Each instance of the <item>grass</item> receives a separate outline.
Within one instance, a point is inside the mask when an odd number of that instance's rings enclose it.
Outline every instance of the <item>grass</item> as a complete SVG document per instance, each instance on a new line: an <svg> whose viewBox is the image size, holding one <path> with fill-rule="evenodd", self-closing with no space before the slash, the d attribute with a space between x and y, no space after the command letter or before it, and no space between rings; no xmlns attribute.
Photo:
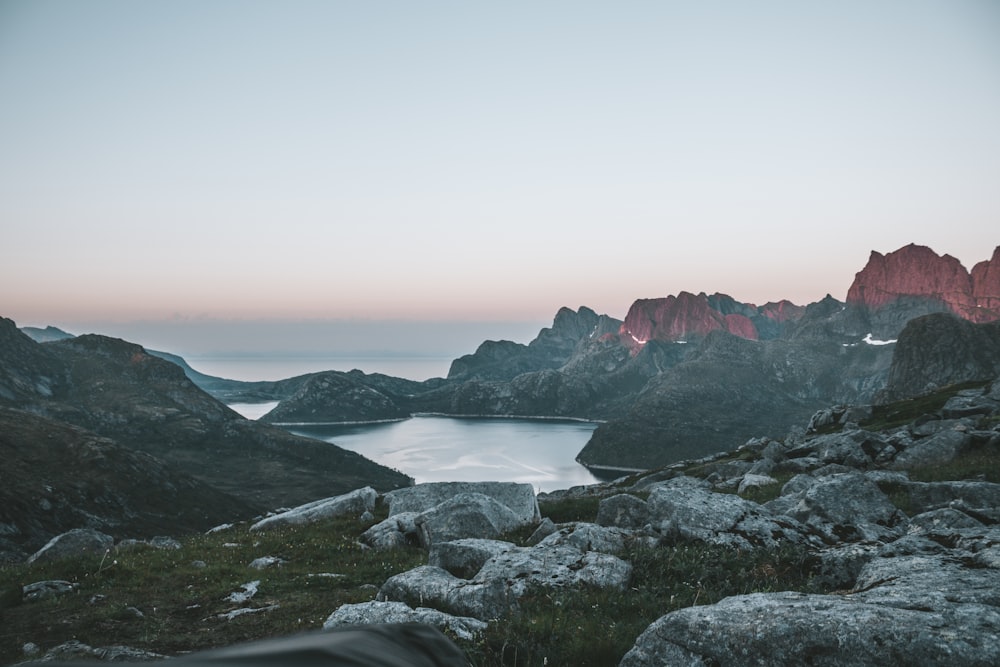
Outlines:
<svg viewBox="0 0 1000 667"><path fill-rule="evenodd" d="M326 617L342 604L371 600L386 578L426 563L426 552L415 548L386 552L364 549L355 541L365 526L352 519L253 534L243 524L215 534L188 537L180 550L157 550L147 547L67 561L0 567L0 590L45 579L66 579L79 585L75 593L0 610L0 665L23 660L22 645L33 641L45 650L73 638L93 646L126 645L169 655L320 628ZM810 589L806 554L796 549L743 552L701 545L649 548L634 544L622 556L633 564L633 579L626 591L538 589L523 600L518 613L494 625L476 641L458 641L475 666L560 664L591 665L615 664L653 620L672 610L695 604L708 604L730 595L757 591ZM549 501L543 514L555 519L593 520L598 498ZM252 580L260 580L259 591L250 601L238 605L225 599ZM249 562L265 555L285 559L285 564L262 570L249 569ZM218 616L239 607L263 608L272 605L277 609L226 620ZM510 535L510 540L522 542L524 536ZM313 576L326 573L341 575L336 577Z"/></svg>
<svg viewBox="0 0 1000 667"><path fill-rule="evenodd" d="M804 551L794 548L742 552L726 548L692 544L678 547L651 548L634 545L622 556L633 564L633 579L625 591L588 589L576 590L537 589L521 601L519 612L504 622L492 625L479 640L462 644L473 665L479 667L543 665L616 665L649 624L668 612L694 605L710 604L731 595L782 590L813 591L808 559Z"/></svg>
<svg viewBox="0 0 1000 667"><path fill-rule="evenodd" d="M951 385L922 396L906 399L883 405L873 405L872 417L860 423L861 427L873 431L896 428L910 423L925 415L934 413L944 407L948 400L963 390L985 388L990 382L975 381Z"/></svg>

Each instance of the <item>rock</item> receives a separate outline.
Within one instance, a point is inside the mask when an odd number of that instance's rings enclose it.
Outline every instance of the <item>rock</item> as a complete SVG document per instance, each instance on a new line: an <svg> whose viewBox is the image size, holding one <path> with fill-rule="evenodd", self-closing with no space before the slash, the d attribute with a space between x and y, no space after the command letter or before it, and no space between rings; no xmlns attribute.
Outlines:
<svg viewBox="0 0 1000 667"><path fill-rule="evenodd" d="M794 520L787 517L776 516L760 505L732 494L716 493L684 478L677 478L653 487L647 502L652 526L665 536L739 548L773 547L785 540L802 544L806 539L806 531Z"/></svg>
<svg viewBox="0 0 1000 667"><path fill-rule="evenodd" d="M372 526L361 535L361 542L377 549L389 549L400 548L419 544L419 531L414 520L419 516L419 512L400 512Z"/></svg>
<svg viewBox="0 0 1000 667"><path fill-rule="evenodd" d="M494 539L525 524L523 517L518 515L492 497L477 493L461 493L436 505L431 509L421 513L414 521L417 527L421 544L426 548L437 542L445 542L465 538L479 538Z"/></svg>
<svg viewBox="0 0 1000 667"><path fill-rule="evenodd" d="M901 535L905 518L876 484L860 473L844 473L815 478L808 487L782 499L786 503L795 502L787 514L823 534L829 542L892 539Z"/></svg>
<svg viewBox="0 0 1000 667"><path fill-rule="evenodd" d="M299 525L321 521L340 516L351 515L359 516L374 509L378 493L370 487L365 487L343 495L316 501L267 517L255 523L250 528L251 532L294 525Z"/></svg>
<svg viewBox="0 0 1000 667"><path fill-rule="evenodd" d="M908 501L913 513L922 513L937 509L948 508L956 509L984 523L1000 523L1000 484L972 481L946 481L944 482L906 482L901 488L908 496Z"/></svg>
<svg viewBox="0 0 1000 667"><path fill-rule="evenodd" d="M476 493L488 496L507 507L517 516L522 524L537 523L541 519L535 492L531 485L506 482L442 482L421 484L388 492L384 496L390 507L390 516L405 512L425 512L442 502L462 493Z"/></svg>
<svg viewBox="0 0 1000 667"><path fill-rule="evenodd" d="M814 572L814 582L819 586L833 590L843 590L852 588L865 565L878 554L879 543L850 543L822 549L815 554L818 562Z"/></svg>
<svg viewBox="0 0 1000 667"><path fill-rule="evenodd" d="M138 548L148 548L168 550L180 550L182 546L180 542L172 538L164 536L157 536L147 540L125 539L118 542L115 546L115 551L123 551Z"/></svg>
<svg viewBox="0 0 1000 667"><path fill-rule="evenodd" d="M50 649L46 653L40 662L65 661L91 661L116 662L136 662L159 661L168 657L154 652L118 645L103 647L94 647L75 640L71 640Z"/></svg>
<svg viewBox="0 0 1000 667"><path fill-rule="evenodd" d="M556 524L548 517L544 517L536 529L526 541L527 546L534 546L553 533L557 530Z"/></svg>
<svg viewBox="0 0 1000 667"><path fill-rule="evenodd" d="M894 469L902 470L935 465L949 462L968 449L971 438L967 433L955 430L945 430L923 439L919 440L896 455L890 467Z"/></svg>
<svg viewBox="0 0 1000 667"><path fill-rule="evenodd" d="M502 579L478 580L467 580L456 577L442 568L426 565L390 577L379 590L377 600L403 602L412 607L428 606L445 612L486 621L504 616L511 611L511 600Z"/></svg>
<svg viewBox="0 0 1000 667"><path fill-rule="evenodd" d="M631 575L631 565L615 556L593 552L584 553L569 545L540 546L507 549L488 559L472 579L456 577L443 568L430 565L420 567L394 576L385 582L379 592L378 599L404 602L411 606L429 606L447 612L487 620L503 617L517 609L517 600L535 586L550 587L568 587L589 586L622 590L627 584Z"/></svg>
<svg viewBox="0 0 1000 667"><path fill-rule="evenodd" d="M472 579L480 570L485 562L493 557L516 548L514 544L502 541L470 538L436 543L431 546L428 556L428 564L444 569L455 576L464 579Z"/></svg>
<svg viewBox="0 0 1000 667"><path fill-rule="evenodd" d="M272 556L267 556L254 559L249 565L248 567L252 569L256 569L260 570L285 564L287 561L281 558Z"/></svg>
<svg viewBox="0 0 1000 667"><path fill-rule="evenodd" d="M886 665L988 665L1000 663L1000 613L993 607L978 605L954 605L946 612L908 609L868 603L853 596L811 595L789 592L732 596L712 605L685 608L666 615L650 625L620 662L618 667L645 667L675 665Z"/></svg>
<svg viewBox="0 0 1000 667"><path fill-rule="evenodd" d="M992 613L1000 619L1000 569L968 565L950 554L919 554L874 558L863 567L856 583L856 598L865 602L918 611L951 612L958 605L993 607ZM995 632L1000 633L1000 625Z"/></svg>
<svg viewBox="0 0 1000 667"><path fill-rule="evenodd" d="M363 603L342 605L325 620L323 628L327 630L345 626L393 623L424 623L452 633L459 638L465 640L473 640L486 630L488 624L475 618L455 616L432 609L421 607L414 609L401 602L389 601L371 601Z"/></svg>
<svg viewBox="0 0 1000 667"><path fill-rule="evenodd" d="M920 513L910 518L909 531L923 533L939 531L945 531L966 528L976 528L983 527L983 523L959 510L947 507Z"/></svg>
<svg viewBox="0 0 1000 667"><path fill-rule="evenodd" d="M596 523L602 526L615 526L620 528L633 529L641 528L649 523L649 511L646 501L630 494L619 494L601 499L598 508Z"/></svg>
<svg viewBox="0 0 1000 667"><path fill-rule="evenodd" d="M24 601L32 602L48 598L67 594L76 590L79 585L68 581L60 580L48 580L31 583L23 587L23 597Z"/></svg>
<svg viewBox="0 0 1000 667"><path fill-rule="evenodd" d="M749 473L744 475L739 484L737 491L740 495L750 489L777 484L778 480L768 475L756 474Z"/></svg>
<svg viewBox="0 0 1000 667"><path fill-rule="evenodd" d="M900 334L889 371L885 388L878 397L878 401L885 403L924 394L948 385L975 381L990 382L1000 374L1000 321L976 324L945 313L911 319Z"/></svg>
<svg viewBox="0 0 1000 667"><path fill-rule="evenodd" d="M494 557L485 563L473 581L503 581L509 595L516 599L520 597L535 585L546 587L574 587L585 585L605 589L623 590L627 585L631 575L631 564L612 555L594 552L583 552L571 546L563 544L554 546L540 546L510 550Z"/></svg>
<svg viewBox="0 0 1000 667"><path fill-rule="evenodd" d="M633 538L633 532L615 527L608 527L586 522L577 522L570 525L561 527L555 532L539 542L537 546L544 547L566 545L572 546L582 552L592 551L608 554L621 554L625 549L626 541Z"/></svg>
<svg viewBox="0 0 1000 667"><path fill-rule="evenodd" d="M44 546L27 559L27 563L45 562L69 558L76 558L83 555L98 554L106 554L114 545L114 539L110 536L92 529L74 529L54 537Z"/></svg>

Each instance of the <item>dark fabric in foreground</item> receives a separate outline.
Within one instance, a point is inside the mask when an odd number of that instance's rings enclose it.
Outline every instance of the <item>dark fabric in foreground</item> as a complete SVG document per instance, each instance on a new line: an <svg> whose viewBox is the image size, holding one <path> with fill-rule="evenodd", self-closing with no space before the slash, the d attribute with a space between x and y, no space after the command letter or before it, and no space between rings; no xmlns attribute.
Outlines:
<svg viewBox="0 0 1000 667"><path fill-rule="evenodd" d="M151 665L160 664L179 667L221 667L226 666L279 667L468 667L468 662L463 652L436 627L418 623L362 625L318 633L312 633L239 645L197 653L156 663L119 663L115 664ZM55 667L77 665L81 663L52 663L44 663Z"/></svg>

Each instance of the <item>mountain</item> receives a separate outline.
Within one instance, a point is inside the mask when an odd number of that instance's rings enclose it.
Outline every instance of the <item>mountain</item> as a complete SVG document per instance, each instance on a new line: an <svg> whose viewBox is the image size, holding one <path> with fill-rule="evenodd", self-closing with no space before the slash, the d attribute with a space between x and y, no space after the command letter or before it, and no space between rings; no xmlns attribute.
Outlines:
<svg viewBox="0 0 1000 667"><path fill-rule="evenodd" d="M281 429L245 419L191 383L179 366L147 353L141 346L121 340L92 334L41 344L34 342L9 320L0 318L0 406L31 413L52 423L80 428L135 452L143 452L181 475L178 480L193 478L254 511L302 503L369 485L387 490L411 484L411 478L330 444L292 435ZM43 424L24 432L26 440L15 445L27 451L42 447L46 432ZM181 489L187 482L177 481Z"/></svg>
<svg viewBox="0 0 1000 667"><path fill-rule="evenodd" d="M847 304L866 310L874 334L886 337L895 337L909 320L921 315L936 312L950 312L966 320L980 323L1000 319L1000 247L996 248L991 259L977 264L971 273L955 258L948 255L939 256L930 248L911 244L885 255L873 251L866 266L856 275L847 295Z"/></svg>
<svg viewBox="0 0 1000 667"><path fill-rule="evenodd" d="M1000 321L977 324L948 313L937 313L913 319L906 326L898 339L884 390L879 393L878 402L884 403L922 395L954 384L988 381L1000 376Z"/></svg>
<svg viewBox="0 0 1000 667"><path fill-rule="evenodd" d="M21 561L46 543L53 536L74 528L91 528L122 538L139 538L202 531L238 517L250 517L267 508L259 504L242 501L181 472L153 456L71 424L20 410L0 407L0 456L4 462L0 490L0 561Z"/></svg>

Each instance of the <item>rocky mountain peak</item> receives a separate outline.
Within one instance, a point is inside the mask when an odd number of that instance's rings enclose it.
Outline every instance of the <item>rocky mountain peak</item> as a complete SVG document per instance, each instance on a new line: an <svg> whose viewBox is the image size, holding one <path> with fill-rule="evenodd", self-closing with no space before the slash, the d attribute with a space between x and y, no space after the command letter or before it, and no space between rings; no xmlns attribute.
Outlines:
<svg viewBox="0 0 1000 667"><path fill-rule="evenodd" d="M993 259L976 265L976 280L957 259L949 255L939 255L928 247L911 244L885 255L873 250L866 266L857 275L847 294L847 303L876 311L895 306L900 300L917 298L923 301L938 302L940 310L949 311L967 320L980 322L996 320L1000 315L1000 260L995 250Z"/></svg>

